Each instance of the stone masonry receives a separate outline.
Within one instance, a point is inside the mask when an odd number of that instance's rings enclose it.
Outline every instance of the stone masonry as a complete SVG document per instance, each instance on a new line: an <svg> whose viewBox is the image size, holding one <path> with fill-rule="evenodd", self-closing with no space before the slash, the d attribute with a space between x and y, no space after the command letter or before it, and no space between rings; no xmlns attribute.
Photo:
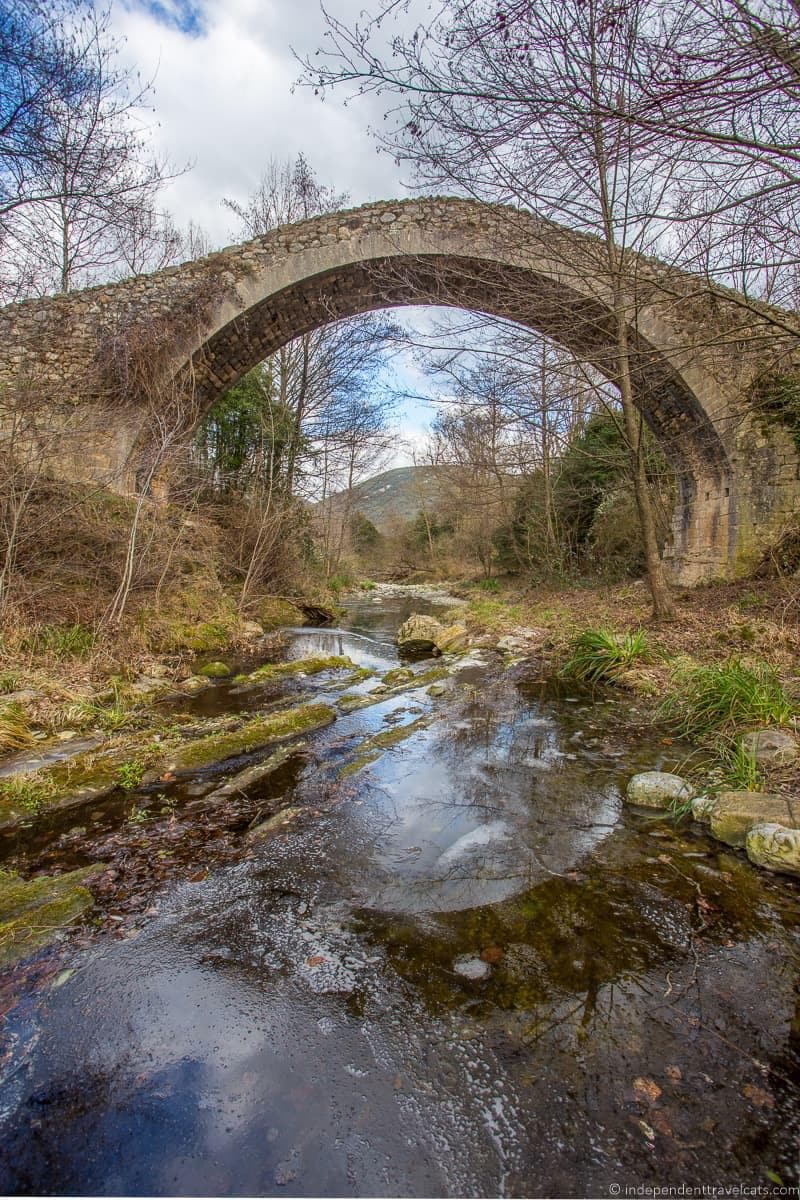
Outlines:
<svg viewBox="0 0 800 1200"><path fill-rule="evenodd" d="M181 396L188 421L194 421L243 374L292 338L335 320L388 306L437 304L492 313L538 330L593 363L613 382L618 362L606 244L598 239L572 232L514 209L457 199L428 198L375 204L311 219L181 266L69 295L19 303L0 310L0 387L17 403L52 397L53 428L80 425L81 437L63 454L58 471L68 479L103 481L124 490L134 490L154 411L173 407ZM704 578L736 575L750 566L800 508L799 459L790 429L753 406L750 387L764 372L797 370L800 324L794 315L762 305L649 258L629 254L625 260L625 303L636 400L677 474L679 495L668 554L676 580L688 585Z"/></svg>

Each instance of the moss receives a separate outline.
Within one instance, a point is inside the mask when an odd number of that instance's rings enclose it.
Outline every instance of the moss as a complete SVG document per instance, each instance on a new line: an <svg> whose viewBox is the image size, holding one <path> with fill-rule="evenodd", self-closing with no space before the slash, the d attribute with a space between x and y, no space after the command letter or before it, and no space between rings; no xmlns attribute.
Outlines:
<svg viewBox="0 0 800 1200"><path fill-rule="evenodd" d="M751 388L751 398L760 410L763 418L778 420L788 428L793 438L796 447L800 452L800 374L785 375L775 372L767 372L758 377Z"/></svg>
<svg viewBox="0 0 800 1200"><path fill-rule="evenodd" d="M53 941L63 927L76 919L94 902L92 896L83 883L104 869L100 864L83 868L57 877L41 876L29 881L9 872L0 871L0 965L5 966L32 953Z"/></svg>
<svg viewBox="0 0 800 1200"><path fill-rule="evenodd" d="M429 714L405 725L392 727L377 734L365 740L360 746L356 757L342 768L339 776L343 778L354 775L365 766L378 759L384 751L402 742L428 726L433 719Z"/></svg>
<svg viewBox="0 0 800 1200"><path fill-rule="evenodd" d="M380 703L395 695L414 689L439 682L449 677L450 673L446 667L438 666L415 675L409 680L391 687L381 686L364 695L344 695L337 702L340 709L345 712L350 712L376 704Z"/></svg>
<svg viewBox="0 0 800 1200"><path fill-rule="evenodd" d="M382 682L388 686L393 686L400 683L407 682L414 679L414 673L411 669L403 667L399 667L390 670L382 676Z"/></svg>
<svg viewBox="0 0 800 1200"><path fill-rule="evenodd" d="M338 670L346 668L354 668L355 665L348 656L313 656L307 658L272 664L266 664L256 670L248 677L250 681L262 682L300 674L307 675L314 675L327 670Z"/></svg>
<svg viewBox="0 0 800 1200"><path fill-rule="evenodd" d="M227 677L231 675L230 669L227 664L219 660L215 660L206 664L198 670L197 674L210 679Z"/></svg>
<svg viewBox="0 0 800 1200"><path fill-rule="evenodd" d="M301 609L289 601L275 597L267 597L260 602L258 610L258 619L265 630L270 630L285 626L303 626L306 622L305 615Z"/></svg>
<svg viewBox="0 0 800 1200"><path fill-rule="evenodd" d="M0 822L12 821L26 815L35 814L48 805L55 793L55 787L51 778L34 773L28 775L7 777L0 782Z"/></svg>
<svg viewBox="0 0 800 1200"><path fill-rule="evenodd" d="M168 764L168 769L174 771L184 771L204 768L233 757L249 753L273 743L324 727L335 720L335 711L326 704L308 704L251 720L235 731L208 736L182 745Z"/></svg>

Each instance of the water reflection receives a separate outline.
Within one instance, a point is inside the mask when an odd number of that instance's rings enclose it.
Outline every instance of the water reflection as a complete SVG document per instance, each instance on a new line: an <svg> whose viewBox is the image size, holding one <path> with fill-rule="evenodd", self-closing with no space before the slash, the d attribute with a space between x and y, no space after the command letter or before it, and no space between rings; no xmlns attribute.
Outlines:
<svg viewBox="0 0 800 1200"><path fill-rule="evenodd" d="M672 766L681 751L650 736L626 745L617 707L557 695L478 665L440 701L419 690L343 716L285 771L286 798L302 815L270 840L244 845L231 865L157 895L161 910L131 940L107 942L77 963L82 969L48 996L39 1042L23 1055L11 1044L0 1098L6 1101L0 1186L8 1192L270 1195L603 1195L611 1182L761 1184L773 1174L794 1181L800 1102L791 1022L796 1020L800 907L792 884L757 874L740 856L688 827L623 809L619 792L639 764ZM345 653L365 665L394 663L391 639L399 613L376 612L362 599L350 630L298 631L291 655ZM339 779L338 769L364 737L420 714L433 719L354 776ZM12 1014L7 1035L18 1037L22 1019ZM374 617L372 641L362 625Z"/></svg>

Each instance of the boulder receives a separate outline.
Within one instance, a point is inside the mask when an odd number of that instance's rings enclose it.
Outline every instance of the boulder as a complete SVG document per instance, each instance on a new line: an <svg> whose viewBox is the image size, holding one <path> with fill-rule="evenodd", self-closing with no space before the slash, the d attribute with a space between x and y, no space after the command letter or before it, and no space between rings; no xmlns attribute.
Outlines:
<svg viewBox="0 0 800 1200"><path fill-rule="evenodd" d="M733 847L745 847L747 834L756 825L771 824L792 828L800 826L800 800L793 805L787 797L773 794L744 791L720 792L710 816L710 828L713 836Z"/></svg>
<svg viewBox="0 0 800 1200"><path fill-rule="evenodd" d="M191 695L206 689L209 685L209 679L198 675L194 675L189 677L180 684L181 691Z"/></svg>
<svg viewBox="0 0 800 1200"><path fill-rule="evenodd" d="M261 625L255 621L248 620L243 622L241 629L242 634L245 638L253 640L263 637L264 631Z"/></svg>
<svg viewBox="0 0 800 1200"><path fill-rule="evenodd" d="M223 678L233 674L227 664L221 661L214 661L204 665L199 669L198 674L209 679L214 678Z"/></svg>
<svg viewBox="0 0 800 1200"><path fill-rule="evenodd" d="M382 682L389 686L393 686L413 680L415 674L410 668L402 667L391 669L383 675Z"/></svg>
<svg viewBox="0 0 800 1200"><path fill-rule="evenodd" d="M627 786L626 798L629 803L644 807L666 810L692 800L694 796L694 790L691 784L678 776L667 772L650 771L640 773L632 777Z"/></svg>
<svg viewBox="0 0 800 1200"><path fill-rule="evenodd" d="M790 828L776 823L762 823L752 827L747 833L745 845L748 857L754 864L777 872L800 876L800 828Z"/></svg>
<svg viewBox="0 0 800 1200"><path fill-rule="evenodd" d="M528 648L528 643L526 639L522 637L513 635L505 635L495 642L496 649L506 653L516 654L524 651Z"/></svg>
<svg viewBox="0 0 800 1200"><path fill-rule="evenodd" d="M697 822L708 823L716 805L717 800L716 796L704 795L693 798L691 805L692 815Z"/></svg>
<svg viewBox="0 0 800 1200"><path fill-rule="evenodd" d="M453 653L462 651L466 648L468 640L468 633L465 625L455 623L439 629L434 639L435 648L442 653Z"/></svg>
<svg viewBox="0 0 800 1200"><path fill-rule="evenodd" d="M741 740L743 748L754 757L757 763L765 765L783 765L794 761L800 752L796 738L786 730L775 728L767 728L753 731L744 735Z"/></svg>
<svg viewBox="0 0 800 1200"><path fill-rule="evenodd" d="M443 628L437 620L429 615L417 614L412 614L398 629L396 640L399 647L405 651L416 652L432 651L436 649L436 637L443 632Z"/></svg>

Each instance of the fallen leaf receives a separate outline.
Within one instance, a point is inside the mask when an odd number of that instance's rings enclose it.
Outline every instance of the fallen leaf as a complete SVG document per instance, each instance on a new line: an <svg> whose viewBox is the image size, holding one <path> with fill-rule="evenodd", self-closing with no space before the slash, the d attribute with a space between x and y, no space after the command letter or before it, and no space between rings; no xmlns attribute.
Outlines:
<svg viewBox="0 0 800 1200"><path fill-rule="evenodd" d="M187 877L189 882L195 883L203 881L208 876L208 870L204 868Z"/></svg>
<svg viewBox="0 0 800 1200"><path fill-rule="evenodd" d="M652 1105L659 1099L662 1094L662 1090L656 1082L652 1078L646 1077L636 1077L633 1082L632 1088L635 1099L640 1102Z"/></svg>
<svg viewBox="0 0 800 1200"><path fill-rule="evenodd" d="M651 1126L646 1122L640 1119L637 1123L647 1140L651 1142L655 1141L655 1132Z"/></svg>
<svg viewBox="0 0 800 1200"><path fill-rule="evenodd" d="M655 1130L664 1136L673 1137L673 1131L667 1114L662 1108L654 1111L650 1114L650 1119Z"/></svg>
<svg viewBox="0 0 800 1200"><path fill-rule="evenodd" d="M753 1084L745 1084L741 1089L741 1094L754 1105L758 1107L774 1108L774 1100L770 1093L763 1089Z"/></svg>
<svg viewBox="0 0 800 1200"><path fill-rule="evenodd" d="M308 966L315 967L326 961L325 956L318 954L310 956L306 959L306 963Z"/></svg>

